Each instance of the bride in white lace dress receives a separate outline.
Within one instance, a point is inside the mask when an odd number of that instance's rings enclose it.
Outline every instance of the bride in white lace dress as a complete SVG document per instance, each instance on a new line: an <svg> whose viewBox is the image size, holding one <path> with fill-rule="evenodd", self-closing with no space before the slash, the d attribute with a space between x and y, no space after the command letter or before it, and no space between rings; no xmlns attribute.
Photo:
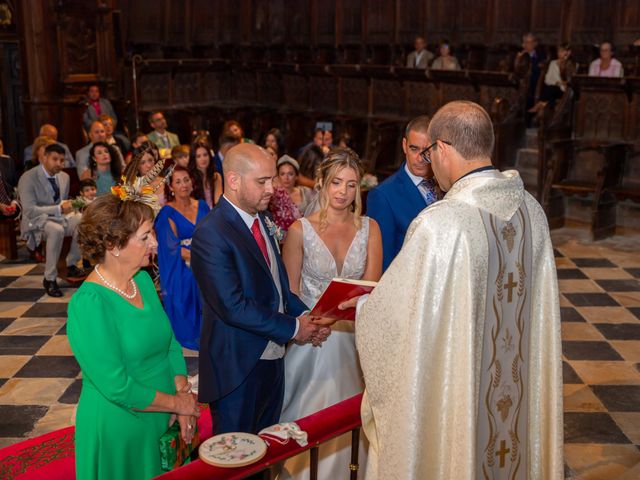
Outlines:
<svg viewBox="0 0 640 480"><path fill-rule="evenodd" d="M291 288L311 309L332 279L336 277L378 281L382 270L382 247L380 230L375 220L361 216L360 181L362 170L357 154L349 149L340 149L328 156L320 166L320 210L307 218L300 219L290 227L283 250L283 258L289 277ZM281 421L293 421L311 414L362 392L364 387L354 340L354 322L340 321L333 324L331 335L320 348L290 344L285 357L285 392ZM318 479L348 479L352 436L348 433L321 446ZM294 478L309 479L309 454L302 454L286 462L280 479ZM366 465L362 447L359 465Z"/></svg>

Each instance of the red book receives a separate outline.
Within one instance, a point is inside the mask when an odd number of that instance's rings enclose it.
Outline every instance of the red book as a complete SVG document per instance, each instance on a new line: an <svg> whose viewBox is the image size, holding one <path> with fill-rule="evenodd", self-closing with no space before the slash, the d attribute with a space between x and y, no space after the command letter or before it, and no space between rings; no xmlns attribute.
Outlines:
<svg viewBox="0 0 640 480"><path fill-rule="evenodd" d="M355 307L344 310L339 310L338 305L354 297L363 295L371 292L378 283L371 281L334 278L323 293L310 313L311 316L315 316L339 319L340 320L355 320L356 311Z"/></svg>

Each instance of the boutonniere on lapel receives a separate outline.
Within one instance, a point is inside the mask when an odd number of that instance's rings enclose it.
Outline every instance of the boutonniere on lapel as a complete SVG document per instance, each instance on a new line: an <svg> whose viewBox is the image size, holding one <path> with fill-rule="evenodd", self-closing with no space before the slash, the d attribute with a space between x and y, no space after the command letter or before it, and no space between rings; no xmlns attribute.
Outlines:
<svg viewBox="0 0 640 480"><path fill-rule="evenodd" d="M285 236L285 232L272 220L267 216L265 216L264 219L266 226L267 226L269 235L273 237L276 241L277 246L279 251L279 244L283 241Z"/></svg>

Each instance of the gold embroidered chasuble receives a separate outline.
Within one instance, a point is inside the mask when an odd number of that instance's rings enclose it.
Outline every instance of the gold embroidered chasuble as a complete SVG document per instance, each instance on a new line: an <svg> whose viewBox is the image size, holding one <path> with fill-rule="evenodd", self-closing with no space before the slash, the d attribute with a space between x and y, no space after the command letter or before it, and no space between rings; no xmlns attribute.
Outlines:
<svg viewBox="0 0 640 480"><path fill-rule="evenodd" d="M408 231L403 248L357 314L356 341L366 386L362 409L363 427L371 443L367 467L367 479L563 479L562 378L559 303L554 258L546 218L539 204L524 189L517 171L477 173L459 180L441 201L429 206L414 221Z"/></svg>

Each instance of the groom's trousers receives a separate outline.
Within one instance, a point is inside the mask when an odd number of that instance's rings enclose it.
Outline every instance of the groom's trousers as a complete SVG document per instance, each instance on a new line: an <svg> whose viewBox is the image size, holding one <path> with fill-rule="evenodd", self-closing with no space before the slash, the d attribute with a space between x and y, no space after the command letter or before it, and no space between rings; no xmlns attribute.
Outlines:
<svg viewBox="0 0 640 480"><path fill-rule="evenodd" d="M214 435L229 432L245 432L257 434L261 430L279 421L284 395L284 359L274 360L259 360L255 367L241 385L225 397L209 404L211 411Z"/></svg>

